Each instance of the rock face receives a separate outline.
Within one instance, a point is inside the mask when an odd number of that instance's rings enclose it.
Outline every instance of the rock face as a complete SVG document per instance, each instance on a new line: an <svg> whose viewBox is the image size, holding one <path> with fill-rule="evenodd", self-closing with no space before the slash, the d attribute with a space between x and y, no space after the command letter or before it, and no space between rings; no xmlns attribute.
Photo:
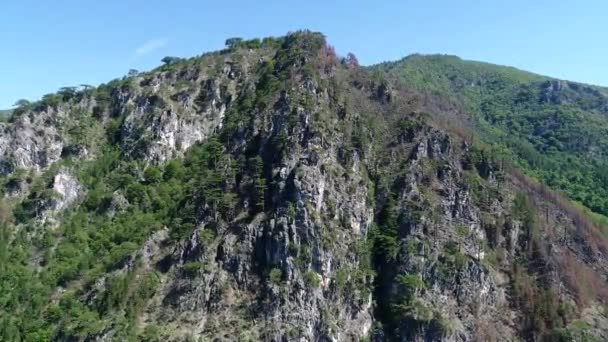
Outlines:
<svg viewBox="0 0 608 342"><path fill-rule="evenodd" d="M57 194L58 196L54 204L54 210L59 211L64 209L75 202L81 193L81 187L77 179L66 170L62 168L55 176L53 182L53 189Z"/></svg>
<svg viewBox="0 0 608 342"><path fill-rule="evenodd" d="M553 104L564 105L575 103L578 100L576 95L581 94L590 98L589 102L597 102L598 107L605 113L608 108L608 102L605 95L599 90L589 86L572 82L559 80L550 80L542 84L542 91L540 101Z"/></svg>
<svg viewBox="0 0 608 342"><path fill-rule="evenodd" d="M63 146L63 142L59 133L54 125L55 117L60 114L50 108L49 110L21 116L11 124L4 124L0 123L0 154L2 157L2 162L0 166L0 172L5 175L10 173L17 169L31 169L40 170L59 160Z"/></svg>
<svg viewBox="0 0 608 342"><path fill-rule="evenodd" d="M487 341L556 338L578 333L572 322L590 322L585 336L606 337L605 314L598 309L605 289L608 265L603 237L558 196L498 162L486 150L421 113L417 98L399 84L392 84L363 69L340 63L320 34L299 31L280 39L245 42L243 46L166 66L157 70L63 97L59 104L45 103L18 111L12 123L0 125L0 160L7 184L22 190L7 191L5 198L14 207L14 232L26 232L26 243L8 247L30 249L39 271L30 276L47 306L35 306L15 299L7 305L30 305L32 322L5 320L0 336L39 337L50 340L139 340L346 341ZM38 218L53 215L57 240L51 240ZM591 286L584 290L572 283L572 269L578 269Z"/></svg>
<svg viewBox="0 0 608 342"><path fill-rule="evenodd" d="M125 112L126 118L121 131L121 137L124 150L139 150L142 140L149 142L142 149L136 152L142 154L145 159L157 163L166 161L179 156L195 143L205 140L220 129L227 107L235 96L234 92L238 84L244 82L244 77L237 78L226 60L226 66L216 78L210 78L204 73L191 73L179 75L175 73L169 73L144 77L139 83L144 85L141 92L126 92L119 95L121 99L121 108L134 108L133 112ZM200 87L189 87L184 89L179 87L180 82L189 82ZM174 94L167 98L162 93L174 90Z"/></svg>

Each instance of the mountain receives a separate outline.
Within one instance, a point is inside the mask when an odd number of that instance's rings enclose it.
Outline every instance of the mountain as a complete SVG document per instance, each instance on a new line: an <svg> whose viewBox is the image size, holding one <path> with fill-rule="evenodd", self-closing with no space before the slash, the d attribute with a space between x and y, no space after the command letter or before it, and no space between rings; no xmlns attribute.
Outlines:
<svg viewBox="0 0 608 342"><path fill-rule="evenodd" d="M402 61L364 68L353 57L339 58L320 32L299 31L283 37L247 40L228 39L227 49L188 59L168 57L158 69L121 78L95 88L67 88L15 109L7 123L0 123L0 230L0 338L7 341L182 341L186 340L293 341L395 341L607 340L608 240L602 225L602 210L585 210L566 186L584 183L550 183L541 178L549 166L529 162L517 142L537 156L582 168L604 161L596 140L544 148L551 136L504 128L525 119L540 127L552 127L551 116L530 117L538 106L576 117L562 134L575 137L583 127L601 129L603 90L495 66L440 56L411 56ZM519 95L521 88L552 95L546 100ZM528 112L513 110L523 100ZM561 124L561 113L552 120Z"/></svg>

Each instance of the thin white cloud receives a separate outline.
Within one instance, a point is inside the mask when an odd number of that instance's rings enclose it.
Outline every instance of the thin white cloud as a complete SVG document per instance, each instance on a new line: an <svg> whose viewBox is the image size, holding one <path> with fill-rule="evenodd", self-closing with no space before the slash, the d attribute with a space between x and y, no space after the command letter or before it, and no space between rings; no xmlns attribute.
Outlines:
<svg viewBox="0 0 608 342"><path fill-rule="evenodd" d="M149 40L140 46L135 50L135 57L139 57L143 56L163 47L168 43L167 39L162 38L160 39L153 39Z"/></svg>

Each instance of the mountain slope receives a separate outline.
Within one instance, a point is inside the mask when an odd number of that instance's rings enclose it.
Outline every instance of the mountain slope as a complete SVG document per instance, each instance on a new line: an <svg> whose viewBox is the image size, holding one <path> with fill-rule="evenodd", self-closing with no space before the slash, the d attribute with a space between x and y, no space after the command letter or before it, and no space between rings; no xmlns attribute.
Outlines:
<svg viewBox="0 0 608 342"><path fill-rule="evenodd" d="M492 150L424 112L430 107L410 85L340 60L321 34L304 31L262 40L232 40L229 49L186 60L172 60L156 70L116 80L94 89L66 89L15 111L9 123L1 123L0 148L3 197L0 207L0 335L3 340L87 341L92 340L341 340L450 340L454 341L587 338L606 339L608 330L605 311L608 243L589 219L566 200L533 181L492 154Z"/></svg>
<svg viewBox="0 0 608 342"><path fill-rule="evenodd" d="M455 102L464 112L472 115L475 127L483 136L485 141L513 158L515 163L546 184L565 193L572 199L603 215L608 214L608 116L608 89L549 78L532 74L512 68L462 60L452 56L433 55L429 56L414 55L397 62L381 64L373 68L387 74L424 93L437 95Z"/></svg>

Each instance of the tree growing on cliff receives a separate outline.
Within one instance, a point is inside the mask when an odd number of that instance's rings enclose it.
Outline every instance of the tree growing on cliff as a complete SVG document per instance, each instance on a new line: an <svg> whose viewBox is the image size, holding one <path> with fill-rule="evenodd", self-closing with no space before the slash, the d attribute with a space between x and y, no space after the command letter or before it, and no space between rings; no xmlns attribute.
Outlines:
<svg viewBox="0 0 608 342"><path fill-rule="evenodd" d="M29 106L31 103L31 102L25 99L20 99L16 101L13 106L21 108Z"/></svg>
<svg viewBox="0 0 608 342"><path fill-rule="evenodd" d="M167 56L160 60L166 65L171 65L176 63L180 61L181 59L182 58L171 56Z"/></svg>
<svg viewBox="0 0 608 342"><path fill-rule="evenodd" d="M243 42L243 38L238 37L234 37L232 38L228 38L225 42L226 47L229 49L233 49L239 47Z"/></svg>

